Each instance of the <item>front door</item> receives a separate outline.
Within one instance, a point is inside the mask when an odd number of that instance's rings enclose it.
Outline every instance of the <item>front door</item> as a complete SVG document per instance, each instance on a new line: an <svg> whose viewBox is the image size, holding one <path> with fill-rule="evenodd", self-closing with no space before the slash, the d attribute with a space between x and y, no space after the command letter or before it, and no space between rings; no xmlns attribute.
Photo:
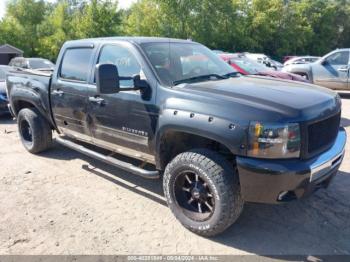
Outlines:
<svg viewBox="0 0 350 262"><path fill-rule="evenodd" d="M67 49L63 55L63 58L60 67L53 81L53 85L51 88L51 95L52 109L56 123L60 131L65 134L86 141L92 141L87 122L87 113L86 115L88 99L87 89L88 83L87 83L91 70L93 55L93 48L89 47L90 48L77 48Z"/></svg>
<svg viewBox="0 0 350 262"><path fill-rule="evenodd" d="M326 87L334 89L341 89L345 90L348 88L349 72L349 50L340 50L332 53L327 57L317 62L312 66L313 74L314 79L313 80L315 84Z"/></svg>
<svg viewBox="0 0 350 262"><path fill-rule="evenodd" d="M102 94L98 97L104 101L98 104L93 98L89 103L88 108L89 126L95 143L100 146L122 154L145 160L149 162L154 162L154 158L151 153L149 143L153 138L158 117L157 110L154 106L154 93L147 99L143 98L140 91L122 91L115 94ZM101 47L99 56L96 62L97 64L112 63L116 65L120 76L126 78L135 75L143 75L141 67L140 59L137 59L135 51L130 43L122 43L120 44L109 44ZM133 87L133 80L121 80L120 85L121 89L127 87ZM96 96L96 85L89 87L88 94L92 98Z"/></svg>

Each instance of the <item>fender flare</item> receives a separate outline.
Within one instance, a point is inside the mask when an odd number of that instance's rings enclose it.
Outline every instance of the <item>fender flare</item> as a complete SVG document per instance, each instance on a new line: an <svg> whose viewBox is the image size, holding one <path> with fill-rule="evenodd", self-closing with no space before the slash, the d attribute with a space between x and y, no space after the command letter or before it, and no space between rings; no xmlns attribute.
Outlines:
<svg viewBox="0 0 350 262"><path fill-rule="evenodd" d="M225 146L235 155L246 155L247 136L246 135L246 127L228 120L213 116L172 109L165 109L159 119L157 131L155 138L155 154L157 166L160 162L161 147L164 134L170 131L178 132L197 136L215 141Z"/></svg>
<svg viewBox="0 0 350 262"><path fill-rule="evenodd" d="M11 96L10 102L11 108L15 116L16 117L17 117L20 110L20 106L21 102L24 102L30 104L37 109L42 116L47 120L52 127L56 129L56 127L54 123L51 118L51 115L49 105L45 105L42 100L39 94L29 89L19 88L15 88L11 90L10 98Z"/></svg>

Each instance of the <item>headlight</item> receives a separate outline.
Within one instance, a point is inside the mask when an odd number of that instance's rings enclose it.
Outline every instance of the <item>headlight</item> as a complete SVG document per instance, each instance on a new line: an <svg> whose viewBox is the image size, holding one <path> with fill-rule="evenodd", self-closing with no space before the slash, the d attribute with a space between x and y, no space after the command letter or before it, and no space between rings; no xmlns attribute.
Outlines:
<svg viewBox="0 0 350 262"><path fill-rule="evenodd" d="M280 124L272 123L250 122L249 133L248 150L247 152L248 156L260 158L298 158L300 155L300 131L299 124Z"/></svg>

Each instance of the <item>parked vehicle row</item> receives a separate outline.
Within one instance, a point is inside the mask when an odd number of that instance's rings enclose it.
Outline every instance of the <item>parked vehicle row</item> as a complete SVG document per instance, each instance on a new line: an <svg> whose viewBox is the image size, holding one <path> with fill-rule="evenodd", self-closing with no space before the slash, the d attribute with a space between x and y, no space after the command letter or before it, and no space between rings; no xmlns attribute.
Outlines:
<svg viewBox="0 0 350 262"><path fill-rule="evenodd" d="M243 75L249 75L264 76L283 79L298 81L303 82L309 82L308 80L301 76L295 74L284 72L274 70L270 69L263 65L250 59L244 54L236 53L238 54L219 54L219 58L220 57L229 64L240 73Z"/></svg>
<svg viewBox="0 0 350 262"><path fill-rule="evenodd" d="M242 74L255 74L292 80L308 82L332 89L343 90L349 90L350 86L350 49L338 49L331 52L323 57L307 56L294 57L290 56L285 57L285 63L281 68L281 64L274 66L275 61L271 60L268 56L261 54L241 53L231 54L222 52L217 54L223 59L236 69ZM277 69L275 71L271 70L271 68Z"/></svg>
<svg viewBox="0 0 350 262"><path fill-rule="evenodd" d="M330 90L301 82L283 81L275 78L244 76L206 47L198 43L178 39L133 37L117 37L68 41L62 47L54 71L19 70L8 73L6 80L11 112L17 119L19 134L25 148L32 153L38 153L49 149L55 132L57 142L89 156L146 178L162 178L165 198L175 217L188 229L203 236L213 236L222 232L235 222L241 214L245 202L282 203L305 197L321 187L327 187L334 177L343 159L347 133L340 127L341 111L341 101L339 95ZM133 161L117 159L115 153L131 157Z"/></svg>

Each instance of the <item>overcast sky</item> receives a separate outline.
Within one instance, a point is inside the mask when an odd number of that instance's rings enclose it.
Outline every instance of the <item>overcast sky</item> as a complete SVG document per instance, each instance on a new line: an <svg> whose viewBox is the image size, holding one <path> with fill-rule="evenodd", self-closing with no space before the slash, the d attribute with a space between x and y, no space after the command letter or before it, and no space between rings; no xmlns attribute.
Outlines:
<svg viewBox="0 0 350 262"><path fill-rule="evenodd" d="M119 0L119 7L124 9L128 7L134 2L136 2L136 0ZM6 2L9 0L0 0L0 19L4 16L6 8ZM48 0L46 1L54 2L54 0Z"/></svg>

